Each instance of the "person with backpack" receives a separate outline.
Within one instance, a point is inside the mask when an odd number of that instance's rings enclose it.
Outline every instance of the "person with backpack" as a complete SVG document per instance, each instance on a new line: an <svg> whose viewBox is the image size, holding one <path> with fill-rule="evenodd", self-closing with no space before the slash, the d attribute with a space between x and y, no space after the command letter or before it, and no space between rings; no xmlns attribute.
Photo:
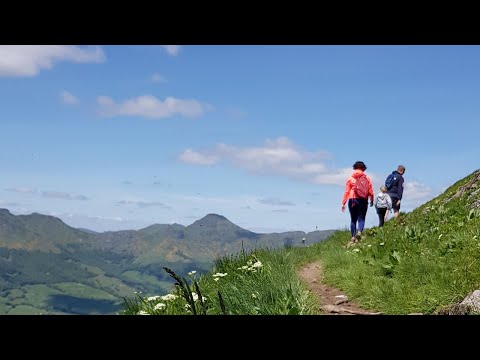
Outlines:
<svg viewBox="0 0 480 360"><path fill-rule="evenodd" d="M386 221L388 214L391 211L392 207L392 201L390 197L387 193L387 188L384 184L380 187L380 191L376 196L374 201L374 205L379 218L379 227L382 227L384 225L384 221Z"/></svg>
<svg viewBox="0 0 480 360"><path fill-rule="evenodd" d="M370 199L370 206L373 206L373 202L374 196L372 184L370 177L364 173L367 168L363 161L356 161L353 166L353 174L346 180L345 191L342 200L342 206L341 211L345 212L347 200L351 219L350 228L352 237L349 243L350 245L356 243L361 239L361 235L364 228L366 215L368 208L368 199ZM358 223L358 234L357 231L357 221Z"/></svg>
<svg viewBox="0 0 480 360"><path fill-rule="evenodd" d="M405 168L403 165L399 165L396 171L394 171L389 175L387 177L385 181L385 185L387 188L387 193L390 197L392 201L392 206L394 213L395 220L398 217L402 198L403 194L404 184L404 180L403 176L405 172Z"/></svg>

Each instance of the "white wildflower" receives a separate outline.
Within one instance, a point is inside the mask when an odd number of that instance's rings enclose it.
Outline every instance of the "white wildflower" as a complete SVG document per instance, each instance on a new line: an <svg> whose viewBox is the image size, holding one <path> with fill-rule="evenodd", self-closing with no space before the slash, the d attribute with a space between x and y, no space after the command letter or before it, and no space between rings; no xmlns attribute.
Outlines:
<svg viewBox="0 0 480 360"><path fill-rule="evenodd" d="M251 297L252 295L252 298L256 299L257 298L256 294L252 293Z"/></svg>
<svg viewBox="0 0 480 360"><path fill-rule="evenodd" d="M382 246L385 245L385 242L383 242L378 245Z"/></svg>
<svg viewBox="0 0 480 360"><path fill-rule="evenodd" d="M176 299L177 297L176 295L172 294L168 294L163 296L160 298L164 301L172 301Z"/></svg>
<svg viewBox="0 0 480 360"><path fill-rule="evenodd" d="M166 306L166 304L162 303L157 303L159 304L155 305L154 310L163 310Z"/></svg>
<svg viewBox="0 0 480 360"><path fill-rule="evenodd" d="M189 304L185 304L185 308L188 312L190 310L191 306Z"/></svg>
<svg viewBox="0 0 480 360"><path fill-rule="evenodd" d="M194 292L192 292L192 296L194 301L196 302L198 299L198 294L197 294Z"/></svg>
<svg viewBox="0 0 480 360"><path fill-rule="evenodd" d="M248 266L246 265L238 268L236 269L243 270L247 270L248 268Z"/></svg>
<svg viewBox="0 0 480 360"><path fill-rule="evenodd" d="M196 271L194 270L189 272L188 271L188 275L192 276L192 275L196 274Z"/></svg>
<svg viewBox="0 0 480 360"><path fill-rule="evenodd" d="M259 261L255 262L252 266L252 268L260 268L264 265Z"/></svg>
<svg viewBox="0 0 480 360"><path fill-rule="evenodd" d="M142 310L138 312L137 315L149 315L146 311Z"/></svg>
<svg viewBox="0 0 480 360"><path fill-rule="evenodd" d="M438 240L440 240L442 238L443 234L441 234L438 236Z"/></svg>
<svg viewBox="0 0 480 360"><path fill-rule="evenodd" d="M150 296L152 297L148 297L147 300L147 301L151 302L149 301L154 301L160 298L160 296Z"/></svg>
<svg viewBox="0 0 480 360"><path fill-rule="evenodd" d="M207 301L207 298L202 296L202 301L205 302Z"/></svg>
<svg viewBox="0 0 480 360"><path fill-rule="evenodd" d="M355 253L360 251L360 249L356 248L352 250L352 252L356 252Z"/></svg>
<svg viewBox="0 0 480 360"><path fill-rule="evenodd" d="M213 274L213 277L223 277L227 275L229 273L218 273L218 272L215 274Z"/></svg>
<svg viewBox="0 0 480 360"><path fill-rule="evenodd" d="M217 281L218 282L220 278L218 277L217 277L213 279L215 280L213 281Z"/></svg>
<svg viewBox="0 0 480 360"><path fill-rule="evenodd" d="M366 246L370 248L370 247L373 245L369 244Z"/></svg>

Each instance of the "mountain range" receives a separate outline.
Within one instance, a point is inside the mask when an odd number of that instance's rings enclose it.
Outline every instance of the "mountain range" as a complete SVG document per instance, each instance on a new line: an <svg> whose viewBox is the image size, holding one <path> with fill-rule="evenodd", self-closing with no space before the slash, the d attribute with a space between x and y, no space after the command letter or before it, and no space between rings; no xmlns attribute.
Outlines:
<svg viewBox="0 0 480 360"><path fill-rule="evenodd" d="M123 303L123 297L132 297L136 291L146 294L159 295L169 292L173 285L171 278L162 270L165 265L184 277L188 271L196 270L200 274L210 271L215 258L244 251L250 251L256 248L274 248L296 246L304 246L324 240L336 230L326 230L307 233L300 231L263 234L252 232L237 226L221 215L209 214L188 226L177 224L155 224L139 230L110 231L99 233L89 230L70 227L56 217L35 213L28 215L13 215L6 209L0 209L0 314L114 314Z"/></svg>

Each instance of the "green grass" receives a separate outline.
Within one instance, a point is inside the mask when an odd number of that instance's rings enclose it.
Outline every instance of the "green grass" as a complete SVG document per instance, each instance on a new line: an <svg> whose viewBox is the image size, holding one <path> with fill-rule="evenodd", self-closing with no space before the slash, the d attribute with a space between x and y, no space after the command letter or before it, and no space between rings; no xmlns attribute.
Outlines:
<svg viewBox="0 0 480 360"><path fill-rule="evenodd" d="M9 291L7 297L8 299L13 300L20 298L24 296L24 292L20 289L13 289Z"/></svg>
<svg viewBox="0 0 480 360"><path fill-rule="evenodd" d="M8 312L11 308L10 306L6 304L6 299L2 298L0 298L0 315L4 315L8 313Z"/></svg>
<svg viewBox="0 0 480 360"><path fill-rule="evenodd" d="M146 284L159 288L159 292L163 293L167 292L172 288L172 284L170 282L158 280L155 276L144 274L138 271L129 270L123 273L122 274L121 278L133 282L131 283Z"/></svg>
<svg viewBox="0 0 480 360"><path fill-rule="evenodd" d="M188 287L188 291L199 297L193 304L195 310L187 306L187 297L178 286L173 293L178 297L174 300L163 300L159 298L153 301L148 301L146 297L139 296L135 299L127 299L125 314L137 314L141 311L150 314L190 314L194 313L217 314L255 314L262 315L285 314L312 314L316 312L316 302L302 284L296 274L296 260L295 251L283 249L276 251L259 250L249 254L240 254L224 257L216 261L212 273L197 278L195 274L189 275L189 279L184 279ZM155 306L159 303L165 304L164 308L155 311ZM203 306L197 291L205 299ZM198 288L194 286L198 282Z"/></svg>
<svg viewBox="0 0 480 360"><path fill-rule="evenodd" d="M51 286L67 295L79 298L101 300L118 300L116 297L102 290L94 288L84 284L78 283L68 282L63 283L57 283Z"/></svg>
<svg viewBox="0 0 480 360"><path fill-rule="evenodd" d="M123 283L120 279L103 275L103 274L94 277L88 280L87 284L93 287L98 288L115 296L120 298L126 296L128 296L134 293L135 289Z"/></svg>
<svg viewBox="0 0 480 360"><path fill-rule="evenodd" d="M62 294L62 292L45 285L41 284L37 284L35 285L25 285L23 288L25 292L23 303L26 305L30 305L38 307L47 307L48 300L50 296Z"/></svg>
<svg viewBox="0 0 480 360"><path fill-rule="evenodd" d="M47 314L47 313L44 309L40 309L32 306L26 305L20 305L11 309L7 314L10 315L40 315Z"/></svg>

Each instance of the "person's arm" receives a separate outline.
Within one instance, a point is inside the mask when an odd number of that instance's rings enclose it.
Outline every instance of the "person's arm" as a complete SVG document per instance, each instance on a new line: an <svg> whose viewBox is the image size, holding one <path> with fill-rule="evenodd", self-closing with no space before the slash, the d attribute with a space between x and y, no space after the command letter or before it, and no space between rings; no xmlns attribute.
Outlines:
<svg viewBox="0 0 480 360"><path fill-rule="evenodd" d="M351 185L350 178L348 178L346 182L345 189L345 191L343 195L342 202L342 211L346 210L345 209L345 205L347 201L351 189Z"/></svg>
<svg viewBox="0 0 480 360"><path fill-rule="evenodd" d="M369 191L370 202L370 206L373 206L374 198L374 194L373 189L372 182L369 176L368 178L369 188L368 192Z"/></svg>
<svg viewBox="0 0 480 360"><path fill-rule="evenodd" d="M392 208L393 204L392 203L391 197L387 194L386 196L387 202L387 212L390 212Z"/></svg>
<svg viewBox="0 0 480 360"><path fill-rule="evenodd" d="M400 200L402 199L403 191L403 187L404 181L403 176L399 178L397 189L397 194L398 200Z"/></svg>
<svg viewBox="0 0 480 360"><path fill-rule="evenodd" d="M375 197L374 200L373 204L374 203L373 205L376 207L378 202L378 197Z"/></svg>

